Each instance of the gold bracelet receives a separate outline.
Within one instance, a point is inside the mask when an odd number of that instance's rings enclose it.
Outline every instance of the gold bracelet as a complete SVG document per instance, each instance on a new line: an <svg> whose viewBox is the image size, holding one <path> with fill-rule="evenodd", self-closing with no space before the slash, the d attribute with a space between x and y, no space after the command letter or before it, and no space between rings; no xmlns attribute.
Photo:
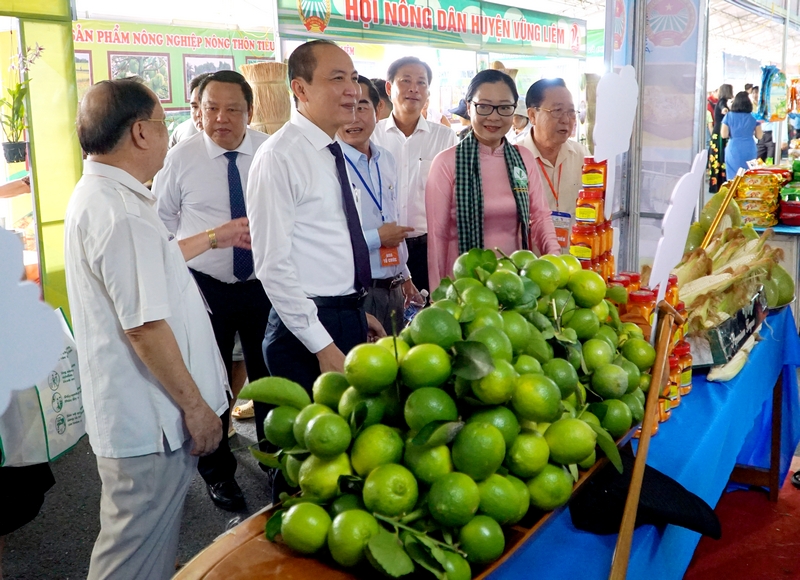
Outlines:
<svg viewBox="0 0 800 580"><path fill-rule="evenodd" d="M217 249L218 245L215 232L214 229L207 229L206 232L208 236L210 244L211 249Z"/></svg>

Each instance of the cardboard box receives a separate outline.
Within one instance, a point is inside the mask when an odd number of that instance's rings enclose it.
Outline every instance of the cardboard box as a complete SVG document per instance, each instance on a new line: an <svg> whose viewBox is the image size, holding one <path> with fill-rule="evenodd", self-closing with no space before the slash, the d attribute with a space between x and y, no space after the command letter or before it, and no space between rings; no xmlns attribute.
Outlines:
<svg viewBox="0 0 800 580"><path fill-rule="evenodd" d="M762 287L751 300L749 304L742 308L733 316L718 326L708 330L702 334L686 337L691 347L693 362L693 367L705 367L725 364L729 362L755 330L767 316L768 310L765 293Z"/></svg>

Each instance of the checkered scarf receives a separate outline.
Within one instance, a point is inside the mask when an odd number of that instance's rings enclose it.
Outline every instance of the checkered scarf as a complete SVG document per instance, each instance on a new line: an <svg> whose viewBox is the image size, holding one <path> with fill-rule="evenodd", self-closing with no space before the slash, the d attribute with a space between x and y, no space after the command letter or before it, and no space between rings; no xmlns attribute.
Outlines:
<svg viewBox="0 0 800 580"><path fill-rule="evenodd" d="M458 235L459 253L464 253L473 248L484 248L483 230L484 214L483 195L479 156L479 143L471 130L465 138L456 147L455 170L455 187L456 221ZM529 203L527 171L521 156L516 147L509 144L504 138L503 149L509 180L516 204L518 221L521 226L522 242L522 249L529 249Z"/></svg>

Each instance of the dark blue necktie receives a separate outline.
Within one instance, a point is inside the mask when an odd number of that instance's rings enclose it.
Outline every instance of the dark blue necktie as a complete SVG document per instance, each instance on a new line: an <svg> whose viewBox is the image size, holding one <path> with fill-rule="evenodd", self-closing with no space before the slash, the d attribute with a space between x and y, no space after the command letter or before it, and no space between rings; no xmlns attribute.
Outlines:
<svg viewBox="0 0 800 580"><path fill-rule="evenodd" d="M230 204L231 219L246 217L246 210L244 198L244 194L239 171L236 162L238 152L233 151L223 154L228 160L228 181ZM247 280L252 274L254 268L252 254L250 250L234 247L233 250L233 272L237 279L241 281Z"/></svg>
<svg viewBox="0 0 800 580"><path fill-rule="evenodd" d="M369 251L363 233L354 200L345 164L343 152L338 142L333 142L327 146L334 156L339 180L341 187L344 211L346 218L354 257L355 273L355 288L358 293L370 287L372 277L369 258Z"/></svg>

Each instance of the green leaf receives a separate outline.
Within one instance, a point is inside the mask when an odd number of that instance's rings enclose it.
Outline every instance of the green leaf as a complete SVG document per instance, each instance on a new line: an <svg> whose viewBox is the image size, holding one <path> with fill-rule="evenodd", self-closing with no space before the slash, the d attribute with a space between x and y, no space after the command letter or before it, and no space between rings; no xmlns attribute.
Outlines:
<svg viewBox="0 0 800 580"><path fill-rule="evenodd" d="M340 475L338 481L340 492L343 494L352 494L361 496L363 490L364 480L360 477L348 475Z"/></svg>
<svg viewBox="0 0 800 580"><path fill-rule="evenodd" d="M590 425L597 434L597 443L610 461L621 475L623 472L623 467L620 454L615 442L605 429L596 425L590 423L586 423Z"/></svg>
<svg viewBox="0 0 800 580"><path fill-rule="evenodd" d="M574 344L578 341L576 335L573 339L573 334L576 332L570 328L565 328L563 332L558 332L554 334L554 338L562 343L570 344ZM567 332L572 330L572 334Z"/></svg>
<svg viewBox="0 0 800 580"><path fill-rule="evenodd" d="M456 377L454 384L455 393L457 398L462 398L468 394L472 393L471 385L470 381L462 377Z"/></svg>
<svg viewBox="0 0 800 580"><path fill-rule="evenodd" d="M541 331L542 338L546 340L547 340L551 339L555 337L555 329L551 327L551 328Z"/></svg>
<svg viewBox="0 0 800 580"><path fill-rule="evenodd" d="M260 463L268 467L277 469L281 467L281 463L278 458L277 454L272 454L263 452L256 448L250 446L249 450L252 456Z"/></svg>
<svg viewBox="0 0 800 580"><path fill-rule="evenodd" d="M414 569L414 563L402 546L397 535L389 532L381 527L378 533L369 540L366 551L367 558L377 570L389 576L396 578L412 573Z"/></svg>
<svg viewBox="0 0 800 580"><path fill-rule="evenodd" d="M459 323L466 323L470 322L474 320L476 316L476 311L470 304L466 304L462 307L462 311L459 318Z"/></svg>
<svg viewBox="0 0 800 580"><path fill-rule="evenodd" d="M476 341L459 341L452 346L455 353L452 367L454 375L470 380L478 380L490 374L494 369L494 364L489 350L484 344Z"/></svg>
<svg viewBox="0 0 800 580"><path fill-rule="evenodd" d="M580 476L579 475L577 464L569 464L568 467L574 481L577 482Z"/></svg>
<svg viewBox="0 0 800 580"><path fill-rule="evenodd" d="M437 578L442 579L445 572L443 568L431 554L429 548L417 540L417 538L414 534L408 533L405 537L404 545L407 552L414 562L415 562L433 574Z"/></svg>
<svg viewBox="0 0 800 580"><path fill-rule="evenodd" d="M355 439L364 427L364 424L368 415L368 404L364 401L360 401L350 414L349 423L353 439Z"/></svg>
<svg viewBox="0 0 800 580"><path fill-rule="evenodd" d="M282 519L286 510L281 509L274 512L267 521L265 527L265 533L266 537L270 542L274 542L275 537L281 532Z"/></svg>
<svg viewBox="0 0 800 580"><path fill-rule="evenodd" d="M609 314L611 318L611 325L614 329L618 331L621 327L622 324L619 316L619 312L617 307L612 303L610 301L606 300L609 310Z"/></svg>
<svg viewBox="0 0 800 580"><path fill-rule="evenodd" d="M307 391L297 383L281 377L263 377L244 386L239 395L240 399L251 399L255 401L272 405L287 405L298 409L302 409L311 403L311 399Z"/></svg>
<svg viewBox="0 0 800 580"><path fill-rule="evenodd" d="M452 533L448 530L446 530L446 529L442 531L442 535L445 542L446 543L451 546L454 544L453 539Z"/></svg>
<svg viewBox="0 0 800 580"><path fill-rule="evenodd" d="M442 421L433 421L424 426L416 436L412 440L413 445L432 448L450 443L460 431L464 427L465 423L458 421Z"/></svg>
<svg viewBox="0 0 800 580"><path fill-rule="evenodd" d="M452 280L448 278L441 278L440 285L436 288L431 295L431 301L434 302L440 300L445 299L447 291L452 284Z"/></svg>
<svg viewBox="0 0 800 580"><path fill-rule="evenodd" d="M484 285L488 279L491 273L482 267L477 267L474 271L476 278Z"/></svg>

